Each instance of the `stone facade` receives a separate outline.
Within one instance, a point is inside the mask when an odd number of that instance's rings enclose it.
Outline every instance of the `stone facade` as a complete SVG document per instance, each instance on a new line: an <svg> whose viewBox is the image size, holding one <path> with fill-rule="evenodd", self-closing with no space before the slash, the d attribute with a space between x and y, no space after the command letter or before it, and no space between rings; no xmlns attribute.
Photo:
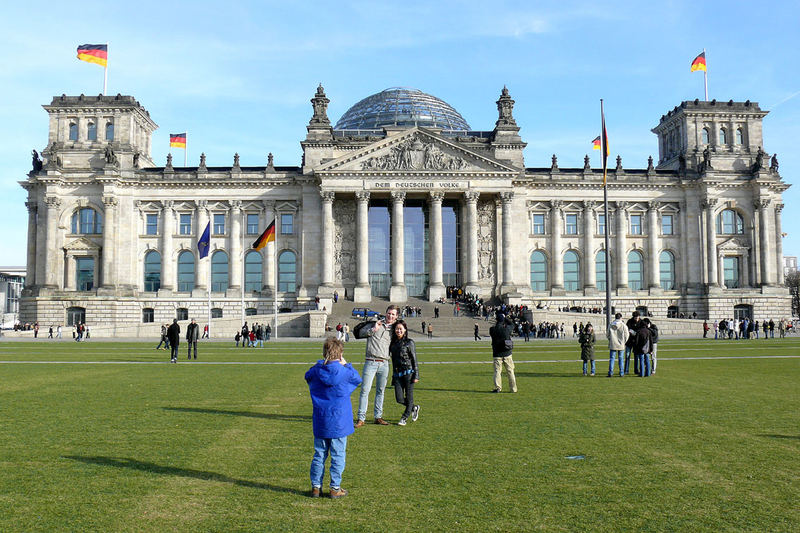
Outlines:
<svg viewBox="0 0 800 533"><path fill-rule="evenodd" d="M445 284L455 284L484 297L548 307L603 307L605 288L597 254L606 251L604 229L610 233L610 279L614 307L626 311L645 306L656 316L679 313L714 318L750 313L757 318L790 316L790 299L783 282L781 234L782 193L788 186L779 175L777 160L763 151L761 124L766 113L753 102L684 102L663 116L653 131L658 136L659 160L643 169L625 169L619 155L608 173L608 214L603 207L603 170L590 168L588 156L583 168L559 168L555 154L549 167L526 168L511 97L505 88L499 97L496 127L488 131L451 131L435 127L386 125L370 130L335 130L327 116L328 100L321 85L314 96L301 167L275 167L270 156L266 166L242 167L236 154L230 167L207 167L203 154L197 167L156 166L150 155L151 134L157 127L145 109L130 96L56 97L45 109L50 115L49 143L22 186L28 191L28 261L20 320L59 324L82 317L91 323L161 323L184 313L206 317L209 291L214 312L227 319L249 312L268 313L274 306L294 311L330 306L334 291L356 302L370 301L378 291L370 259L370 210L383 208L390 230L380 235L391 250L390 279L384 280L390 299L400 303L416 290L431 301L445 295ZM259 233L275 219L276 240L257 252L249 248ZM211 229L209 258L198 257L196 240L207 224ZM424 228L424 235L404 234L405 228ZM424 222L404 218L423 212Z"/></svg>

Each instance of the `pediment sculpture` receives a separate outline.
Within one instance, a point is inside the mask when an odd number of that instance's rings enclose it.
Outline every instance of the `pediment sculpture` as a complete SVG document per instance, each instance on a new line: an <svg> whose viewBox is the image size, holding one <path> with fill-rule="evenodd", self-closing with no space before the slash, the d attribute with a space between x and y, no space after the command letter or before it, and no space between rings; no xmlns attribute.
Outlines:
<svg viewBox="0 0 800 533"><path fill-rule="evenodd" d="M361 170L462 170L470 165L462 158L448 154L432 143L422 143L419 138L410 138L392 147L385 155L373 157L361 163Z"/></svg>

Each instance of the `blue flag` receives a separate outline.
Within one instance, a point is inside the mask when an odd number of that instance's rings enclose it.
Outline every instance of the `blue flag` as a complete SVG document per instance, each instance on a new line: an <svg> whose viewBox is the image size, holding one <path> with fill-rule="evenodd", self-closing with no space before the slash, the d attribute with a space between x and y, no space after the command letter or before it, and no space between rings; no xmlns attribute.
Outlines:
<svg viewBox="0 0 800 533"><path fill-rule="evenodd" d="M197 245L200 259L207 257L209 252L210 244L210 222L209 222L199 239Z"/></svg>

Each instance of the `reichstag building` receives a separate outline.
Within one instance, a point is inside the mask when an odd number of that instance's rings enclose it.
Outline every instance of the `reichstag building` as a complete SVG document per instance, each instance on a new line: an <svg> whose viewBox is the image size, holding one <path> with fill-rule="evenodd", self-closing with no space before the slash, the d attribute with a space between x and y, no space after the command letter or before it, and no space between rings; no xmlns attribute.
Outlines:
<svg viewBox="0 0 800 533"><path fill-rule="evenodd" d="M21 184L28 192L28 247L26 284L21 301L21 321L47 323L159 323L206 314L209 289L214 317L240 317L243 303L248 314L271 314L274 298L283 309L330 308L334 292L347 301L365 302L380 298L401 304L411 298L438 300L451 285L488 298L535 307L603 307L606 255L610 255L610 280L614 306L623 313L644 306L657 318L682 314L714 319L747 315L761 318L790 316L790 300L783 280L781 232L782 193L788 188L778 172L778 160L762 150L762 111L755 102L684 101L663 115L652 130L658 138L659 157L644 168L625 168L620 157L611 157L608 175L609 219L603 215L602 169L591 168L588 155L582 168L559 168L555 154L545 167L527 167L522 152L526 146L512 112L515 102L505 87L496 102L498 118L492 129L476 130L448 103L415 89L391 88L358 101L333 126L327 114L329 101L321 85L311 99L312 110L299 166L274 166L271 155L265 167L240 166L237 154L229 167L208 167L203 154L197 167L175 167L170 155L163 167L151 159L151 135L158 125L132 96L58 96L45 106L50 123L47 147L33 158L33 170ZM277 239L258 252L249 246L274 218ZM197 237L211 223L210 258L198 258ZM604 248L604 232L610 233L610 250Z"/></svg>

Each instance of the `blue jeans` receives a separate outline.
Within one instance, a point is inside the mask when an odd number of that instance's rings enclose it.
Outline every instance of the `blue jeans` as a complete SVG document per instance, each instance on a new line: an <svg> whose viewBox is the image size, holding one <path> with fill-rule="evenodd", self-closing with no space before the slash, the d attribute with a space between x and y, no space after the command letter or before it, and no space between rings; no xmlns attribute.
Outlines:
<svg viewBox="0 0 800 533"><path fill-rule="evenodd" d="M628 374L629 372L629 366L630 358L632 351L632 347L625 346L625 361L624 374Z"/></svg>
<svg viewBox="0 0 800 533"><path fill-rule="evenodd" d="M321 488L323 481L325 470L325 464L329 454L331 458L330 467L330 487L337 490L341 485L341 477L345 468L347 436L339 438L314 438L314 453L311 464L310 471L310 476L312 487Z"/></svg>
<svg viewBox="0 0 800 533"><path fill-rule="evenodd" d="M650 361L649 354L641 354L636 356L638 361L638 365L641 371L640 373L640 377L646 377L650 376Z"/></svg>
<svg viewBox="0 0 800 533"><path fill-rule="evenodd" d="M596 364L595 360L591 360L591 374L595 374ZM583 367L582 365L583 370L583 374L586 375L587 373L587 366L588 361L583 361Z"/></svg>
<svg viewBox="0 0 800 533"><path fill-rule="evenodd" d="M358 416L358 420L365 420L370 390L374 379L377 377L374 410L374 418L382 418L384 393L389 375L389 361L379 362L371 360L366 360L363 368L362 377L361 391L359 399Z"/></svg>
<svg viewBox="0 0 800 533"><path fill-rule="evenodd" d="M613 376L615 363L615 360L618 359L619 371L621 377L625 375L623 350L610 350L609 361L609 367L608 376Z"/></svg>

